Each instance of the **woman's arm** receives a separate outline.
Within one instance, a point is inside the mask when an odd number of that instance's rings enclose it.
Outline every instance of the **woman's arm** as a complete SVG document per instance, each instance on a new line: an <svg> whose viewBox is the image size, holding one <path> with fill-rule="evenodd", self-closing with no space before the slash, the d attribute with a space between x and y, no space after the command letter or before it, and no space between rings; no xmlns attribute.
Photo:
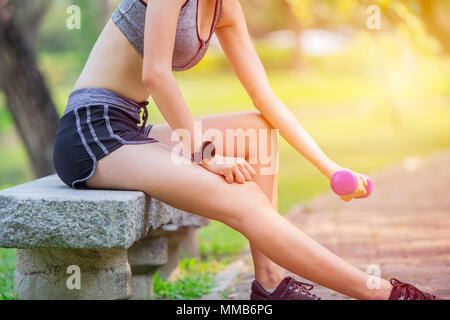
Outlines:
<svg viewBox="0 0 450 320"><path fill-rule="evenodd" d="M226 0L224 3L223 14L219 25L216 30L216 34L231 66L235 73L253 101L254 105L263 115L273 128L279 129L281 136L292 146L316 167L322 173L330 179L334 172L342 168L328 158L297 120L293 114L285 105L282 101L275 96L271 88L263 66L253 46L246 24L244 15L242 9L238 0Z"/></svg>
<svg viewBox="0 0 450 320"><path fill-rule="evenodd" d="M158 108L173 130L182 129L187 130L191 137L190 146L187 140L182 142L189 151L199 151L203 140L203 133L199 130L194 130L194 119L188 109L172 71L172 60L178 19L181 8L187 0L153 0L148 2L144 40L144 50L142 80L149 90ZM256 173L244 159L232 159L217 155L213 159L200 163L203 167L212 172L223 176L228 183L249 181Z"/></svg>
<svg viewBox="0 0 450 320"><path fill-rule="evenodd" d="M194 120L183 98L180 90L172 71L172 60L178 19L181 8L186 0L153 0L148 2L144 38L144 50L142 79L145 85L149 88L151 95L162 114L167 121L169 125L173 130L182 129L188 130L191 138L190 145L186 145L188 141L183 141L188 150L196 151L200 149L201 137L193 137L198 133L194 128Z"/></svg>

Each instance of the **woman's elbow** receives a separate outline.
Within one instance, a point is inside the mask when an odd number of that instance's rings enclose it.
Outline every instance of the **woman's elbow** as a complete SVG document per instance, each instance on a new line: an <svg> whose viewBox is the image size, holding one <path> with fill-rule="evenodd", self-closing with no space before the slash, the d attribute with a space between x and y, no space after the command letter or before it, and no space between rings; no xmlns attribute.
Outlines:
<svg viewBox="0 0 450 320"><path fill-rule="evenodd" d="M151 66L153 67L148 67L144 68L142 75L142 80L145 85L150 89L161 84L162 83L172 74L170 70L169 71L166 67L156 66Z"/></svg>

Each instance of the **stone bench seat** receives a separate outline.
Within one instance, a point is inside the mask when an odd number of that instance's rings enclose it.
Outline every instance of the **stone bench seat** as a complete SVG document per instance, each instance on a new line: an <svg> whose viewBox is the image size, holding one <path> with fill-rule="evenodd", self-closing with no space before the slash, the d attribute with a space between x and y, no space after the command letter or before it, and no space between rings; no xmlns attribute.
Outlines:
<svg viewBox="0 0 450 320"><path fill-rule="evenodd" d="M196 228L204 226L208 223L207 219L173 208L139 191L99 190L75 190L66 186L55 174L8 189L0 191L0 247L18 249L15 276L15 294L20 299L143 299L151 297L150 280L157 268L167 277L175 267L180 256L193 256L197 254ZM80 288L71 288L67 281L72 281L71 273L78 268L80 272Z"/></svg>

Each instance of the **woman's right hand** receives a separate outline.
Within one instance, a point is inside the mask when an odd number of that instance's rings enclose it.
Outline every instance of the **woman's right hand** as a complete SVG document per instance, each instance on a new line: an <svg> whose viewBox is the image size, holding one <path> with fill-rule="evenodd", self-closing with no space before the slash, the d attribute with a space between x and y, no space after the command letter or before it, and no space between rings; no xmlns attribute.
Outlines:
<svg viewBox="0 0 450 320"><path fill-rule="evenodd" d="M247 181L251 181L256 174L255 170L246 160L242 158L226 157L216 154L214 158L210 159L206 159L202 161L201 165L206 169L212 172L223 176L227 183L231 183L236 182L242 184Z"/></svg>

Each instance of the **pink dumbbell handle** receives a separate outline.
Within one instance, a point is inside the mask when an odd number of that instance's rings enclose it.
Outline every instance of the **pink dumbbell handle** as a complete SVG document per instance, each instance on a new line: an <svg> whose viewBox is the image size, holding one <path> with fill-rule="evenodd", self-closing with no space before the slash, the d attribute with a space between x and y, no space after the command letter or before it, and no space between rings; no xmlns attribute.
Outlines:
<svg viewBox="0 0 450 320"><path fill-rule="evenodd" d="M363 174L367 179L367 186L365 186L366 192L366 194L362 196L356 198L366 198L370 196L373 190L373 184L372 179L368 176L364 174Z"/></svg>

